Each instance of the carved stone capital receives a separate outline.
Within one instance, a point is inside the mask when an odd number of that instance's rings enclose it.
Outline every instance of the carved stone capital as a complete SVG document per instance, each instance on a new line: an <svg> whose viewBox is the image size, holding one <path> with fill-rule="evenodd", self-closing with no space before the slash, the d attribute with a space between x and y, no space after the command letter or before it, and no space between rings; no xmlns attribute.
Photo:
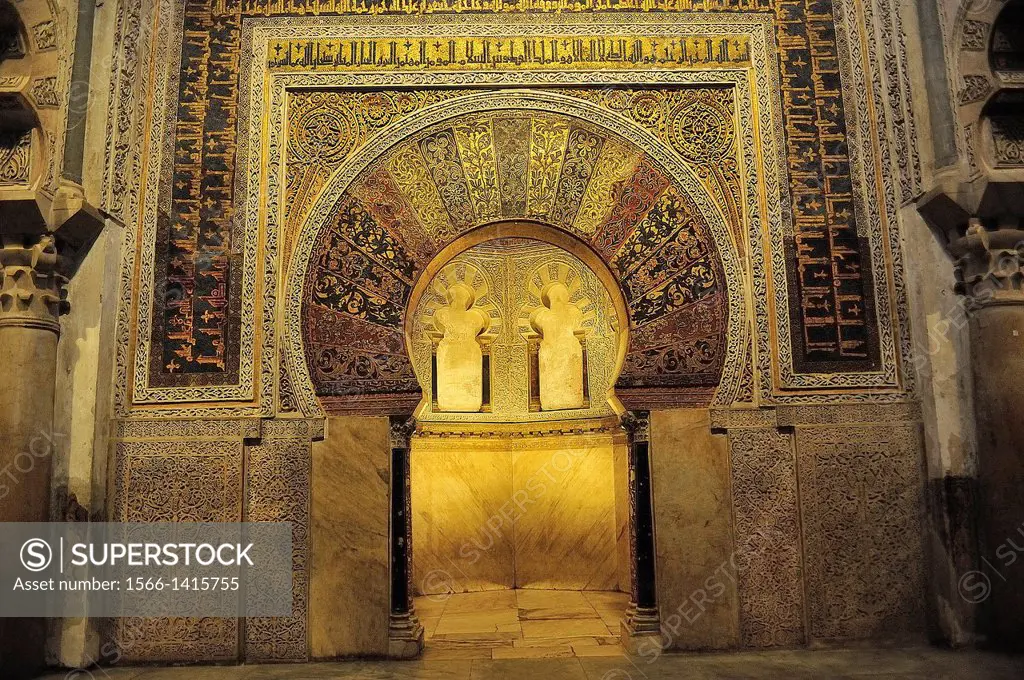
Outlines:
<svg viewBox="0 0 1024 680"><path fill-rule="evenodd" d="M649 411L628 411L621 415L621 427L629 436L631 442L644 442L649 441Z"/></svg>
<svg viewBox="0 0 1024 680"><path fill-rule="evenodd" d="M957 283L956 291L968 297L975 306L1024 303L1024 231L1014 225L992 230L986 229L979 220L972 218L965 235L950 244L949 249L955 259Z"/></svg>
<svg viewBox="0 0 1024 680"><path fill-rule="evenodd" d="M46 234L28 237L17 235L0 235L0 327L13 326L44 329L59 332L59 316L69 310L65 286L69 280L60 272L60 260L53 236Z"/></svg>
<svg viewBox="0 0 1024 680"><path fill-rule="evenodd" d="M400 448L409 449L411 436L415 432L416 424L415 418L403 416L391 416L389 432L390 444L391 448Z"/></svg>

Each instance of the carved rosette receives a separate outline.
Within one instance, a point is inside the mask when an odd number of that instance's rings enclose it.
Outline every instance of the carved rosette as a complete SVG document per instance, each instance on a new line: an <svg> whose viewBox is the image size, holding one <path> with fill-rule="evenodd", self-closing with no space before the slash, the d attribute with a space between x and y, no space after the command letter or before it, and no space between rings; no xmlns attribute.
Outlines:
<svg viewBox="0 0 1024 680"><path fill-rule="evenodd" d="M60 260L53 237L46 235L29 239L19 235L0 235L0 328L7 326L44 329L59 333L59 316L69 310L65 287L68 280L60 271Z"/></svg>
<svg viewBox="0 0 1024 680"><path fill-rule="evenodd" d="M976 219L972 219L965 236L950 244L950 251L956 261L957 291L968 297L975 306L1024 303L1024 232L1015 225L989 231Z"/></svg>

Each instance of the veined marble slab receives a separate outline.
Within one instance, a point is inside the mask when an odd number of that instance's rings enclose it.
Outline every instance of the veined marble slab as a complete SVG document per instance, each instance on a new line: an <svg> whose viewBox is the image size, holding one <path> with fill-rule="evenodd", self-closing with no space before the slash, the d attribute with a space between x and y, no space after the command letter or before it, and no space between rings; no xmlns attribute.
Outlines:
<svg viewBox="0 0 1024 680"><path fill-rule="evenodd" d="M602 445L574 436L551 437L550 448L516 451L512 457L514 493L522 512L516 517L515 532L516 585L520 588L582 590L615 590L618 584L617 528L612 438Z"/></svg>
<svg viewBox="0 0 1024 680"><path fill-rule="evenodd" d="M389 585L388 545L390 451L388 418L340 417L328 419L324 442L313 442L312 455L311 531L312 557L309 604L309 631L312 659L325 659L346 656L386 654L388 649Z"/></svg>
<svg viewBox="0 0 1024 680"><path fill-rule="evenodd" d="M659 608L664 625L674 615L670 643L673 648L690 649L732 648L739 644L739 619L735 564L733 560L732 502L728 445L725 436L711 435L710 413L702 408L651 412L651 463L656 532L657 584Z"/></svg>
<svg viewBox="0 0 1024 680"><path fill-rule="evenodd" d="M507 589L514 587L513 526L509 506L512 495L511 451L478 451L471 440L443 440L413 437L410 462L413 517L413 573L416 594L455 593Z"/></svg>
<svg viewBox="0 0 1024 680"><path fill-rule="evenodd" d="M577 590L612 590L628 585L628 535L626 531L626 485L624 447L610 436L550 435L534 439L413 438L411 465L414 579L417 594L458 593L518 588Z"/></svg>

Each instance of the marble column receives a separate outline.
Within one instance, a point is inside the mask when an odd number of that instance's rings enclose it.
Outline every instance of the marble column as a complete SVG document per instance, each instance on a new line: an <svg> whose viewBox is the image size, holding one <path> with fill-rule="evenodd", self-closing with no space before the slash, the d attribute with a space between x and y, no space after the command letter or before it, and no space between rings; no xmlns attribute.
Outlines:
<svg viewBox="0 0 1024 680"><path fill-rule="evenodd" d="M958 291L968 297L970 340L978 446L978 502L980 513L980 552L976 570L960 575L959 590L962 598L981 605L981 633L996 646L1018 648L1024 646L1024 528L1024 410L1024 233L1018 221L1002 220L997 229L987 229L979 220L971 219L966 235L949 245L957 265Z"/></svg>
<svg viewBox="0 0 1024 680"><path fill-rule="evenodd" d="M49 520L49 486L51 465L57 434L53 432L54 395L59 317L69 306L64 299L66 279L59 271L59 258L52 236L0 234L0 522L44 522ZM8 619L0 622L0 666L17 677L42 665L45 640L45 622L41 619Z"/></svg>
<svg viewBox="0 0 1024 680"><path fill-rule="evenodd" d="M415 658L422 652L424 641L424 630L415 613L413 601L412 566L412 538L410 464L410 438L415 428L415 422L411 417L392 416L390 426L391 452L390 555L391 585L389 627L389 657L403 659Z"/></svg>
<svg viewBox="0 0 1024 680"><path fill-rule="evenodd" d="M657 601L655 575L655 547L650 458L649 411L632 411L623 416L622 425L629 438L628 478L629 482L629 514L631 570L631 585L630 602L622 624L622 640L625 647L633 653L646 638L660 635L660 618Z"/></svg>

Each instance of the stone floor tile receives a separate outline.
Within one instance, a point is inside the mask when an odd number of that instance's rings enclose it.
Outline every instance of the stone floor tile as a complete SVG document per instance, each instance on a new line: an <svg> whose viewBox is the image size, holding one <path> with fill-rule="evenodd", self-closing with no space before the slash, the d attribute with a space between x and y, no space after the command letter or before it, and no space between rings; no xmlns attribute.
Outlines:
<svg viewBox="0 0 1024 680"><path fill-rule="evenodd" d="M490 659L491 657L493 646L483 647L471 647L445 648L431 647L429 646L424 649L421 659L425 661L473 660L476 659Z"/></svg>
<svg viewBox="0 0 1024 680"><path fill-rule="evenodd" d="M582 592L576 591L559 591L525 590L515 590L521 620L588 619L598 617L596 609L584 596Z"/></svg>
<svg viewBox="0 0 1024 680"><path fill-rule="evenodd" d="M625 593L604 591L583 591L583 595L595 609L615 610L621 612L625 610L628 606L629 600L629 595Z"/></svg>
<svg viewBox="0 0 1024 680"><path fill-rule="evenodd" d="M602 638L559 639L547 639L547 645L514 646L515 640L505 640L497 654L548 658L493 658L495 641L452 643L450 650L428 644L422 660L408 662L388 661L359 661L305 664L279 664L232 666L148 667L49 673L44 680L471 680L676 680L740 680L744 678L839 680L1017 680L1024 678L1024 656L1011 656L975 651L912 648L900 649L878 648L799 650L702 654L665 654L656 659L623 656L618 645L601 644ZM617 654L613 656L590 656L594 654Z"/></svg>
<svg viewBox="0 0 1024 680"><path fill-rule="evenodd" d="M573 658L563 659L516 659L474 660L471 672L471 680L588 680L579 659Z"/></svg>
<svg viewBox="0 0 1024 680"><path fill-rule="evenodd" d="M515 610L517 606L516 591L512 590L496 590L468 593L460 593L450 597L444 609L444 615L475 613L499 610Z"/></svg>
<svg viewBox="0 0 1024 680"><path fill-rule="evenodd" d="M585 619L537 620L525 620L521 622L524 638L556 637L593 636L605 637L611 634L606 625L598 618Z"/></svg>
<svg viewBox="0 0 1024 680"><path fill-rule="evenodd" d="M452 596L448 595L443 596L439 595L423 596L414 598L414 605L415 611L420 618L440 617L446 608L448 603Z"/></svg>
<svg viewBox="0 0 1024 680"><path fill-rule="evenodd" d="M574 656L574 651L571 645L565 644L566 645L517 647L496 648L492 650L492 659L527 659L550 658L570 658Z"/></svg>
<svg viewBox="0 0 1024 680"><path fill-rule="evenodd" d="M576 644L572 644L572 650L577 657L625 657L625 652L620 644L608 645Z"/></svg>
<svg viewBox="0 0 1024 680"><path fill-rule="evenodd" d="M674 662L662 663L663 658L649 664L646 660L633 658L623 655L618 657L582 657L578 659L586 674L587 680L665 680L670 678L674 680L708 680L706 676L685 664L679 664Z"/></svg>
<svg viewBox="0 0 1024 680"><path fill-rule="evenodd" d="M448 613L442 616L434 631L434 637L455 634L494 633L500 630L509 631L508 627L516 628L520 623L515 609L499 609L488 611L480 611L473 613Z"/></svg>

